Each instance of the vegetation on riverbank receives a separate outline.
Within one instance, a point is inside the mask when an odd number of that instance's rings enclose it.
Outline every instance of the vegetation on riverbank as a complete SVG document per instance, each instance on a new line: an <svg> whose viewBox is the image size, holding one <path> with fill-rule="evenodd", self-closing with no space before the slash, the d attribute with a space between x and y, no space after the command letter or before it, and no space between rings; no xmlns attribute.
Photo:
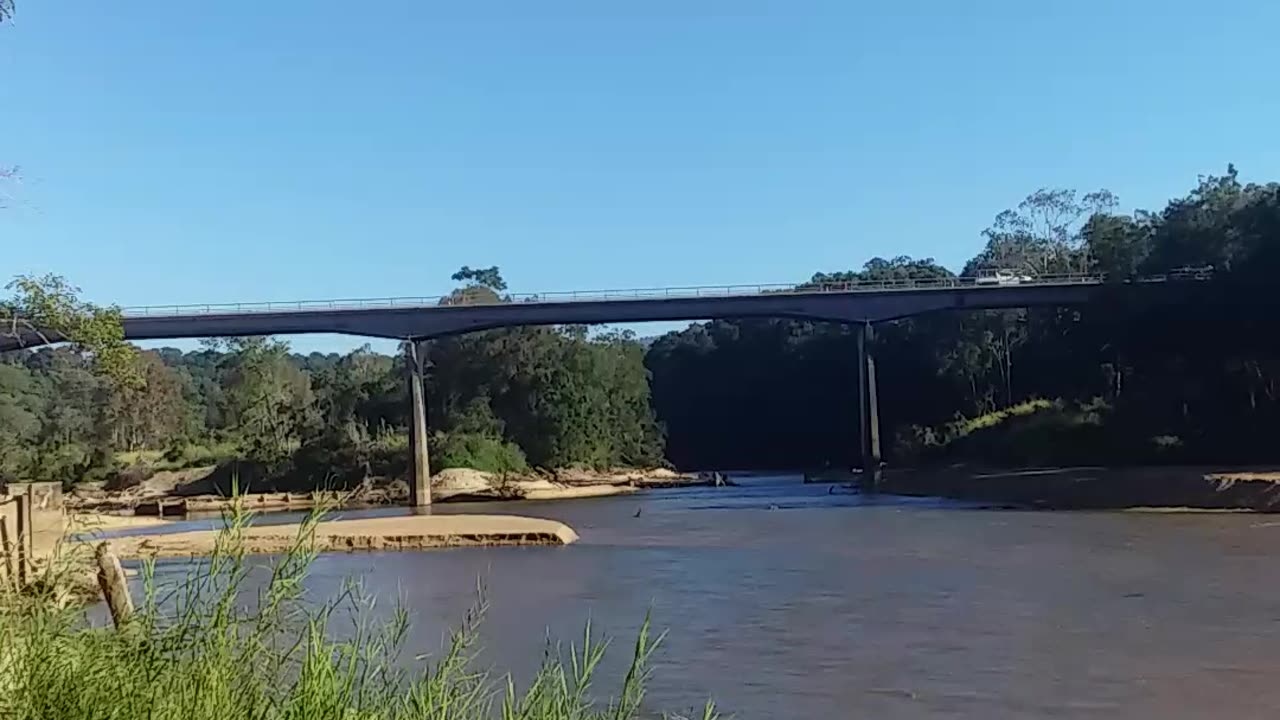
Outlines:
<svg viewBox="0 0 1280 720"><path fill-rule="evenodd" d="M516 474L491 473L465 468L448 468L432 475L432 501L552 500L624 494L651 487L684 487L716 484L715 478L680 474L666 469L619 469L603 470L567 469ZM223 467L209 466L176 471L160 471L124 489L109 489L98 483L81 483L63 496L64 505L76 512L106 513L129 512L145 515L221 512L232 502L233 483L241 477ZM368 477L359 487L341 493L326 489L291 492L251 491L242 495L245 503L256 510L304 510L340 497L343 507L352 508L402 504L408 500L408 484L403 478Z"/></svg>
<svg viewBox="0 0 1280 720"><path fill-rule="evenodd" d="M82 608L62 606L39 594L0 594L0 716L29 720L72 720L104 717L197 720L237 720L241 718L379 719L446 718L477 720L498 716L515 720L624 720L641 716L652 657L662 638L652 636L647 619L634 644L632 664L613 700L604 702L595 673L607 645L587 626L580 646L550 646L542 667L528 687L518 692L509 679L480 670L472 662L484 605L479 603L435 658L425 661L402 653L409 622L405 608L395 608L386 622L374 622L371 607L354 584L338 596L319 603L303 598L318 515L300 526L287 552L272 564L266 586L254 592L258 602L245 602L251 565L244 551L249 515L233 513L210 559L174 586L161 586L145 565L141 608L120 630L88 627ZM710 704L699 715L706 720L717 716Z"/></svg>
<svg viewBox="0 0 1280 720"><path fill-rule="evenodd" d="M354 487L371 477L402 477L407 469L408 404L403 359L360 350L344 355L291 355L286 344L265 337L209 341L201 351L133 351L125 365L133 382L119 382L94 366L101 354L77 345L8 354L0 363L0 480L104 480L113 487L135 484L157 471L230 464L254 485L279 491ZM498 473L524 473L535 467L657 467L663 463L662 434L651 410L642 346L626 333L589 335L583 327L503 329L435 340L426 345L426 384L433 469L464 467ZM444 302L502 301L505 284L495 268L477 271L465 268L454 277L465 283ZM46 285L18 286L18 296L5 315L29 316L32 292L41 293ZM75 290L51 278L70 304Z"/></svg>
<svg viewBox="0 0 1280 720"><path fill-rule="evenodd" d="M1042 190L1000 215L984 233L985 247L963 267L962 276L1002 268L1030 277L1083 272L1104 275L1113 286L1088 306L935 313L876 326L872 347L878 380L882 446L891 466L945 460L970 460L1012 465L1119 463L1273 463L1280 460L1280 348L1275 280L1280 274L1280 183L1245 184L1230 166L1223 176L1202 177L1189 193L1155 212L1120 213L1111 194ZM804 320L715 320L658 338L647 354L655 412L666 428L668 459L678 467L846 467L859 465L856 328ZM873 259L860 270L815 274L812 284L938 279L956 276L931 259ZM1169 292L1161 302L1144 301L1155 293L1127 293L1123 282L1135 276L1167 278Z"/></svg>
<svg viewBox="0 0 1280 720"><path fill-rule="evenodd" d="M1208 177L1160 212L1121 214L1111 194L1043 190L995 218L982 251L966 264L963 275L1005 268L1030 277L1083 271L1103 275L1116 285L1088 306L938 313L879 325L874 340L884 455L895 466L959 459L998 465L1271 462L1280 460L1273 437L1280 428L1280 359L1272 278L1280 273L1280 184L1243 184L1232 167L1222 177ZM748 319L706 322L657 338L647 349L629 334L590 334L582 327L500 329L440 339L425 348L433 465L518 474L530 468L639 466L791 468L859 465L856 336L848 326L786 319ZM112 313L82 305L61 281L20 279L10 316L34 313L81 337L72 347L8 354L0 363L0 479L105 480L127 486L158 470L231 463L261 488L279 491L356 487L370 477L403 477L407 466L407 403L403 359L369 352L299 356L272 338L215 341L199 352L134 351L119 341ZM816 274L808 284L920 280L955 277L932 260L873 259L860 270ZM509 301L497 267L459 270L448 304ZM1158 304L1124 292L1125 279L1158 276L1179 289Z"/></svg>

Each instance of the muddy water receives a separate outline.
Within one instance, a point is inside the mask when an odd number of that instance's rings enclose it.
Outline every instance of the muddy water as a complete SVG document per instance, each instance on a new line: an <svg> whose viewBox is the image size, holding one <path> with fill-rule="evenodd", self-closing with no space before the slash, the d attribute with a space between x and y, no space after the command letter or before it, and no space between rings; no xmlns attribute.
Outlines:
<svg viewBox="0 0 1280 720"><path fill-rule="evenodd" d="M473 601L478 577L487 585L488 612L482 629L483 662L528 678L549 636L569 640L579 637L586 617L615 640L605 676L618 679L636 629L647 609L670 634L658 655L648 704L659 709L684 710L712 696L739 718L1153 718L1260 718L1280 715L1280 583L1275 548L1280 547L1280 523L1262 515L1014 512L984 510L926 501L869 500L800 483L797 477L760 477L738 488L651 492L640 496L529 504L489 504L481 511L532 514L564 520L580 532L582 542L570 547L474 549L371 555L328 555L318 561L311 582L315 592L336 590L345 578L358 577L384 607L400 596L414 614L410 650L432 652ZM436 512L475 511L477 507L441 506Z"/></svg>

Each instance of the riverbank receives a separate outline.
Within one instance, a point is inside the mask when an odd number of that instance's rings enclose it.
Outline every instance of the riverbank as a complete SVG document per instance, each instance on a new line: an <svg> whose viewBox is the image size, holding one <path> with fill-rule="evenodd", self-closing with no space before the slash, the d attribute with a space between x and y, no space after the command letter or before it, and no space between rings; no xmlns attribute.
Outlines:
<svg viewBox="0 0 1280 720"><path fill-rule="evenodd" d="M432 476L432 502L524 500L554 500L607 496L637 492L642 489L707 485L715 480L664 469L618 469L602 471L575 468L516 475L491 473L465 468L451 468ZM108 489L101 484L80 484L65 496L65 504L74 511L164 517L220 512L228 507L231 484L225 468L211 466L178 471L161 471L125 489ZM254 492L254 486L240 488L244 507L253 511L306 510L321 505L357 508L402 504L408 500L408 486L402 479L370 478L355 489L345 492Z"/></svg>
<svg viewBox="0 0 1280 720"><path fill-rule="evenodd" d="M995 504L1051 510L1108 510L1150 508L1280 512L1280 472L1272 468L1224 468L1181 466L1155 467L1080 467L1002 470L953 466L942 468L886 470L877 486L879 492L898 495L938 497Z"/></svg>

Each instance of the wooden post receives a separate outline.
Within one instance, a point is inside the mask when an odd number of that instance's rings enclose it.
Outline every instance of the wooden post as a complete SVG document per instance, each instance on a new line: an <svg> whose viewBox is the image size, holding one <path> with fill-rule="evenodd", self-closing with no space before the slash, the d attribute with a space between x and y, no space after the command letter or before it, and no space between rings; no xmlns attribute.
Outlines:
<svg viewBox="0 0 1280 720"><path fill-rule="evenodd" d="M17 545L16 561L17 565L17 584L19 588L25 588L28 581L29 567L33 546L32 508L30 486L28 485L24 494L17 496L17 513L16 517Z"/></svg>
<svg viewBox="0 0 1280 720"><path fill-rule="evenodd" d="M126 577L119 560L110 550L109 542L103 541L96 549L95 556L98 568L97 579L115 625L118 629L131 618L134 608L128 589Z"/></svg>
<svg viewBox="0 0 1280 720"><path fill-rule="evenodd" d="M7 516L0 512L0 553L3 557L3 564L0 568L4 571L4 578L7 583L16 583L16 572L14 564L14 550L9 532ZM0 503L0 507L9 502L16 502L13 500Z"/></svg>

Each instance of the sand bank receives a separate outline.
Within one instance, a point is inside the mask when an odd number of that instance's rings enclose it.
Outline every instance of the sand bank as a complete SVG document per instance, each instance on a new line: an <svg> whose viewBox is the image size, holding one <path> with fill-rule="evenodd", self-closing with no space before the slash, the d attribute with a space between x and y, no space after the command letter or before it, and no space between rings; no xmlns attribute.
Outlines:
<svg viewBox="0 0 1280 720"><path fill-rule="evenodd" d="M432 478L432 501L553 500L617 495L650 488L682 487L714 484L708 479L664 469L619 469L599 471L574 468L504 475L463 468L440 470ZM88 512L130 512L140 516L180 517L190 513L218 512L227 508L230 489L219 477L219 469L212 466L179 471L162 471L126 489L106 490L102 483L81 483L65 499L66 506ZM404 504L408 497L408 485L401 479L371 478L350 492L265 492L257 483L241 487L243 506L254 511L305 510L323 502L351 508Z"/></svg>
<svg viewBox="0 0 1280 720"><path fill-rule="evenodd" d="M322 552L405 550L465 546L533 545L564 545L577 541L578 535L565 524L551 520L505 515L412 516L331 521L320 522L315 531L315 547ZM210 530L178 533L111 538L111 546L118 556L126 560L148 557L175 558L206 555L212 552L219 532ZM245 532L244 547L251 554L270 554L283 552L291 546L298 531L298 524L253 526Z"/></svg>

